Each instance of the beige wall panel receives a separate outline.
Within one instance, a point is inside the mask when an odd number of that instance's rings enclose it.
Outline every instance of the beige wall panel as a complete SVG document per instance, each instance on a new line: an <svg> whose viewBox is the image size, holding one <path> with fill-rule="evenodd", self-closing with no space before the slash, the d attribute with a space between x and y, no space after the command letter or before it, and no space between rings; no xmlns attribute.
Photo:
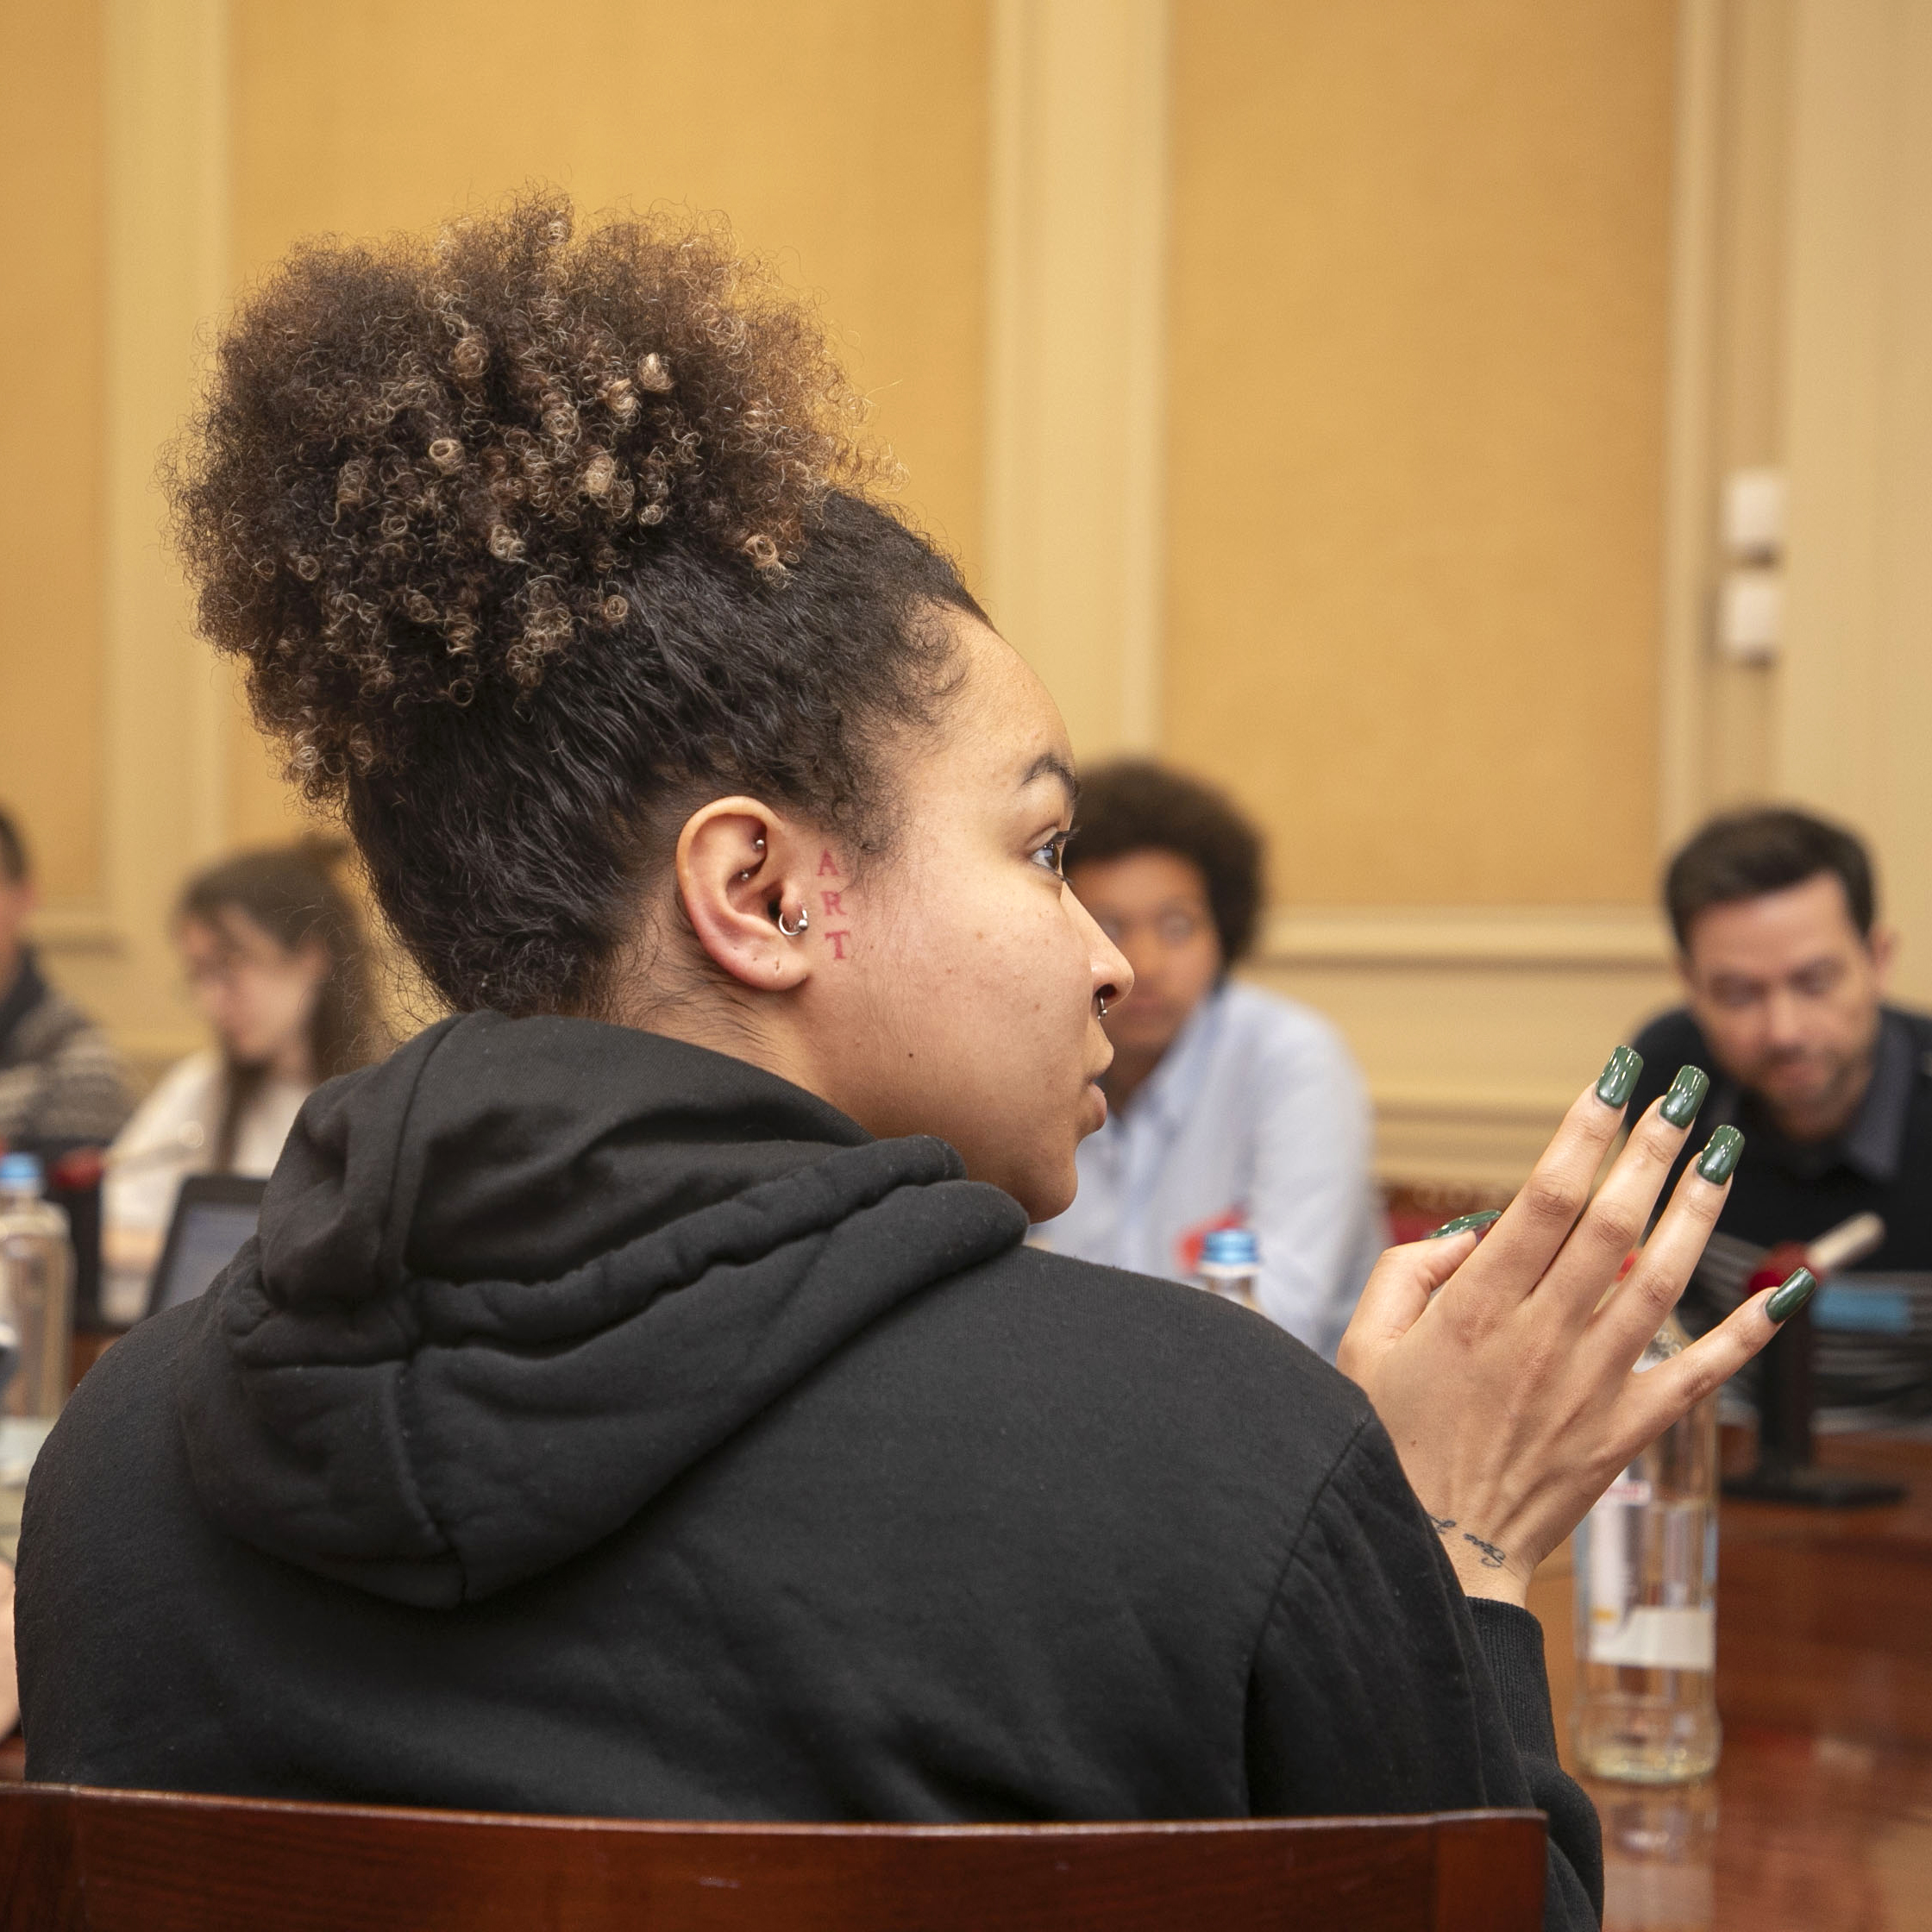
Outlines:
<svg viewBox="0 0 1932 1932"><path fill-rule="evenodd" d="M240 848L287 843L317 825L318 819L282 776L283 755L253 726L238 672L233 666L216 664L211 673L229 696L231 724L226 737L223 781L227 844Z"/></svg>
<svg viewBox="0 0 1932 1932"><path fill-rule="evenodd" d="M1389 911L1278 913L1270 924L1250 976L1326 1013L1342 1029L1364 1070L1377 1107L1378 1171L1387 1182L1513 1188L1520 1182L1570 1104L1617 1044L1678 996L1663 921L1649 910L1566 908L1544 913Z"/></svg>
<svg viewBox="0 0 1932 1932"><path fill-rule="evenodd" d="M0 618L0 798L16 812L34 847L45 894L56 906L93 905L103 895L101 756L104 300L103 36L95 6L7 0L0 7L0 179L7 183L9 267L0 277L0 367L6 371L5 407L0 409L0 582L7 586Z"/></svg>
<svg viewBox="0 0 1932 1932"><path fill-rule="evenodd" d="M1176 758L1223 775L1274 834L1277 891L1302 903L1619 903L1648 896L1655 862L1656 698L1674 10L1669 0L1182 0L1174 15L1170 609L1165 745Z"/></svg>
<svg viewBox="0 0 1932 1932"><path fill-rule="evenodd" d="M1165 347L1169 0L996 0L994 13L989 273L990 354L983 607L1053 692L1080 760L1155 746L1161 667Z"/></svg>
<svg viewBox="0 0 1932 1932"><path fill-rule="evenodd" d="M1932 0L1798 0L1793 47L1793 152L1785 402L1791 492L1786 652L1778 691L1777 752L1782 788L1852 821L1871 838L1879 861L1885 913L1903 934L1897 988L1915 1004L1932 1003Z"/></svg>
<svg viewBox="0 0 1932 1932"><path fill-rule="evenodd" d="M453 210L541 180L568 187L583 209L670 201L726 212L750 247L777 254L794 284L821 293L857 380L876 400L874 428L909 467L906 505L975 571L981 554L988 32L985 0L710 0L699 6L592 0L531 6L520 0L344 0L324 8L238 0L233 9L235 261L243 276L271 264L297 237L322 229L362 233L429 225ZM235 751L232 809L237 828L257 837L290 821L252 743Z"/></svg>

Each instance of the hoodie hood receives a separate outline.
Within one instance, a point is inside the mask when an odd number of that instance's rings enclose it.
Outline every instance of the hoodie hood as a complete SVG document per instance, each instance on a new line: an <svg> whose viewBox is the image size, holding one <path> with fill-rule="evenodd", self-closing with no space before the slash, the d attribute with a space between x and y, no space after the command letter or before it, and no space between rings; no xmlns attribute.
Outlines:
<svg viewBox="0 0 1932 1932"><path fill-rule="evenodd" d="M877 1141L825 1101L744 1063L665 1038L587 1020L481 1014L442 1022L379 1065L328 1083L306 1101L266 1194L259 1233L192 1310L179 1396L192 1476L205 1509L233 1535L310 1571L413 1606L447 1607L488 1595L566 1561L620 1528L677 1477L794 1389L848 1341L922 1289L1019 1244L1025 1214L1003 1191L966 1181L957 1153L930 1137Z"/></svg>

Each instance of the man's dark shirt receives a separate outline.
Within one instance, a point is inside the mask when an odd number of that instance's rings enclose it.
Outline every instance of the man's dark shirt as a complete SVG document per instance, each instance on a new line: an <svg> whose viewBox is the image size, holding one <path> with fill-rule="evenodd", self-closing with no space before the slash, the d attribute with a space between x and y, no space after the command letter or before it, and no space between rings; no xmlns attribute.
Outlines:
<svg viewBox="0 0 1932 1932"><path fill-rule="evenodd" d="M0 1141L11 1149L34 1151L50 1163L76 1146L108 1145L128 1117L132 1105L118 1057L104 1032L42 977L33 948L26 947L9 980L0 981Z"/></svg>
<svg viewBox="0 0 1932 1932"><path fill-rule="evenodd" d="M1698 1333L1729 1310L1759 1252L1784 1241L1809 1242L1860 1212L1877 1212L1886 1226L1884 1246L1856 1264L1858 1279L1932 1274L1932 1017L1889 1007L1883 1011L1872 1078L1857 1112L1840 1133L1816 1143L1794 1143L1778 1130L1761 1098L1722 1071L1690 1013L1680 1008L1650 1022L1634 1043L1646 1062L1628 1113L1632 1122L1666 1089L1682 1064L1699 1064L1711 1076L1712 1085L1671 1176L1670 1188L1720 1124L1735 1125L1746 1136L1745 1150L1704 1267L1684 1299L1685 1325ZM1888 1345L1862 1339L1821 1352L1819 1399L1828 1407L1879 1401L1881 1389L1861 1375L1853 1358ZM1910 1406L1932 1408L1932 1393L1923 1363L1910 1371L1923 1399ZM1898 1396L1899 1360L1884 1377L1888 1404ZM1932 1310L1932 1283L1910 1295ZM1914 1335L1904 1352L1923 1354L1924 1337Z"/></svg>

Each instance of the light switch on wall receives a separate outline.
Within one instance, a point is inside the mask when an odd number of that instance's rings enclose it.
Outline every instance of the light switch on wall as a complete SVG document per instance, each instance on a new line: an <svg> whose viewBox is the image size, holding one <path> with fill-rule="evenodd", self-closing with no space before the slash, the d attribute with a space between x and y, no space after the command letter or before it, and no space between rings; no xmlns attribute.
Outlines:
<svg viewBox="0 0 1932 1932"><path fill-rule="evenodd" d="M1773 564L1751 564L1736 567L1725 573L1720 586L1716 629L1718 647L1722 655L1738 662L1766 662L1776 657L1781 639L1783 605L1783 573Z"/></svg>
<svg viewBox="0 0 1932 1932"><path fill-rule="evenodd" d="M1785 539L1786 486L1783 471L1767 467L1733 470L1726 478L1723 492L1722 535L1725 549L1733 561L1772 561L1781 556Z"/></svg>

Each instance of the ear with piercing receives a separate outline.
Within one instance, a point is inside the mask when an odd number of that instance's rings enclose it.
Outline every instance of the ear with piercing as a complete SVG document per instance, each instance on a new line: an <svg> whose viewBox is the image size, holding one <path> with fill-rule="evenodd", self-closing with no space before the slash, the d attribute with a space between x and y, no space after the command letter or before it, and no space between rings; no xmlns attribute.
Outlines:
<svg viewBox="0 0 1932 1932"><path fill-rule="evenodd" d="M741 881L751 879L756 869L755 866L743 869L737 876ZM754 847L762 856L765 850L766 842L762 836L754 840Z"/></svg>

